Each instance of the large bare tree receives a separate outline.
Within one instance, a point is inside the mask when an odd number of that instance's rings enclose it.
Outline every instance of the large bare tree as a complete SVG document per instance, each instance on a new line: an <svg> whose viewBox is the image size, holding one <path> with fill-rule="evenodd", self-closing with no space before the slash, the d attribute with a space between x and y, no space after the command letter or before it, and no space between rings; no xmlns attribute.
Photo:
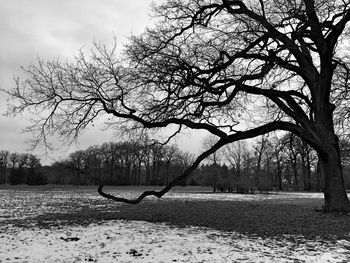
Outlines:
<svg viewBox="0 0 350 263"><path fill-rule="evenodd" d="M114 50L97 45L91 56L80 54L74 63L48 62L40 61L27 69L28 79L19 83L11 93L17 100L12 110L16 113L29 109L35 114L30 130L35 132L37 141L46 141L48 135L54 133L64 136L75 137L96 118L102 115L110 115L109 126L119 128L123 123L130 129L178 126L177 134L184 126L193 129L204 129L218 138L216 144L199 156L183 175L171 182L161 191L148 191L135 200L128 200L103 193L102 186L98 189L103 196L122 202L138 203L147 195L163 196L173 185L190 175L203 159L225 145L238 140L254 137L277 130L292 132L317 150L322 175L325 179L325 211L350 211L350 207L344 186L339 149L339 142L334 123L334 112L341 94L345 94L341 100L347 100L346 93L342 92L347 86L347 75L334 72L345 72L347 68L346 51L340 48L347 41L348 23L350 19L350 0L327 1L323 0L171 0L155 7L154 14L158 20L154 28L146 30L143 35L132 37L123 57L117 59Z"/></svg>

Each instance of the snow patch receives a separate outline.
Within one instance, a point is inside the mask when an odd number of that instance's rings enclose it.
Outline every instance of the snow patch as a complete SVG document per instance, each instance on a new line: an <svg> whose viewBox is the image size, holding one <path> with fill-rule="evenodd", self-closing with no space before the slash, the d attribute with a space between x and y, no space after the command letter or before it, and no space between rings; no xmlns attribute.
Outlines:
<svg viewBox="0 0 350 263"><path fill-rule="evenodd" d="M0 240L0 262L99 262L103 263L116 262L260 262L350 262L350 242L342 239L335 244L331 244L324 241L315 241L301 240L297 243L293 242L287 237L281 240L276 240L269 238L251 237L235 233L231 233L196 227L178 228L164 224L139 221L110 221L99 224L92 224L86 227L80 226L70 226L54 227L50 229L25 229L13 228L1 229Z"/></svg>

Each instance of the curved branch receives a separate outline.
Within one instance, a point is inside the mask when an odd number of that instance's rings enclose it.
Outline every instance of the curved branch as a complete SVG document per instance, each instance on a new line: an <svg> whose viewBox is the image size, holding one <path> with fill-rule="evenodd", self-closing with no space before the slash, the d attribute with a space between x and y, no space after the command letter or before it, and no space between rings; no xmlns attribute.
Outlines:
<svg viewBox="0 0 350 263"><path fill-rule="evenodd" d="M293 94L296 95L293 93L289 93L288 91L268 90L263 89L252 86L242 84L237 88L241 91L257 95L262 95L270 99L280 107L285 113L291 117L296 121L300 123L306 124L309 120L308 117L301 107L296 102L291 95ZM282 101L283 99L288 105L288 106Z"/></svg>
<svg viewBox="0 0 350 263"><path fill-rule="evenodd" d="M228 143L226 139L221 139L209 149L201 154L192 165L185 170L182 175L177 177L161 190L159 191L146 191L141 194L138 198L134 199L129 199L115 196L104 192L103 189L104 185L100 184L98 188L98 193L103 197L119 202L131 204L137 204L141 202L145 197L150 196L154 196L160 198L170 190L174 186L182 180L188 178L191 174L199 165L203 160L223 146Z"/></svg>
<svg viewBox="0 0 350 263"><path fill-rule="evenodd" d="M190 128L195 129L204 129L216 135L221 138L227 136L226 133L209 124L203 123L196 123L186 119L169 118L162 121L156 122L148 121L140 117L133 114L134 113L129 113L129 114L117 112L116 110L112 109L109 108L104 100L100 99L99 100L102 105L102 106L106 113L114 115L116 117L135 121L141 124L146 128L158 128L165 127L171 124L184 125Z"/></svg>
<svg viewBox="0 0 350 263"><path fill-rule="evenodd" d="M335 25L334 26L330 34L328 35L326 39L330 44L332 49L334 48L337 43L339 38L343 32L347 24L350 20L350 10L347 10L340 21Z"/></svg>
<svg viewBox="0 0 350 263"><path fill-rule="evenodd" d="M160 198L165 194L173 187L183 180L188 178L204 159L218 150L225 145L236 141L255 137L264 134L277 130L281 130L292 131L300 136L303 134L301 128L294 124L280 121L275 122L269 123L256 128L251 129L243 132L237 132L237 133L220 139L219 141L206 151L199 155L193 164L184 171L183 174L177 177L167 185L163 189L159 191L147 191L143 192L140 196L134 199L129 199L115 196L111 194L105 193L103 190L104 185L100 184L98 188L98 192L101 196L114 201L123 203L132 204L139 204L142 200L148 196L154 196Z"/></svg>

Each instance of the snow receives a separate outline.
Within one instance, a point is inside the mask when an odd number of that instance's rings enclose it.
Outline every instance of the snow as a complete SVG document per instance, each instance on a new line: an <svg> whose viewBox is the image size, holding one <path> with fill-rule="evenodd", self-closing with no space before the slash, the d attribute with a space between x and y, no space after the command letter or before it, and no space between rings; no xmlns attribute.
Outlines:
<svg viewBox="0 0 350 263"><path fill-rule="evenodd" d="M90 206L106 209L108 202L101 201L94 189L90 190L73 190L40 191L28 190L18 191L0 190L0 247L0 263L15 262L21 263L26 262L99 262L103 263L114 262L284 262L350 262L350 242L344 239L332 241L319 238L312 240L296 235L287 235L277 238L270 237L266 238L252 235L245 235L231 231L222 231L199 227L179 227L163 223L153 223L142 221L108 220L102 220L95 222L69 224L57 220L54 224L42 226L36 220L37 216L62 212L68 212ZM234 198L238 200L258 200L266 199L287 201L306 197L301 193L289 193L277 195L244 195L184 193L171 192L165 197L182 201L190 199L213 200ZM320 198L320 193L308 195L312 198ZM137 191L133 193L127 192L128 195L137 194Z"/></svg>
<svg viewBox="0 0 350 263"><path fill-rule="evenodd" d="M269 238L265 239L241 235L237 233L230 233L195 227L181 228L174 227L164 224L157 224L140 221L110 221L99 224L92 224L87 227L75 226L65 226L48 229L8 229L1 233L0 249L0 262L109 262L239 262L349 262L350 254L347 255L350 242L341 240L334 244L330 244L320 241L302 243L298 245L286 239L278 241ZM80 240L73 241L75 237Z"/></svg>

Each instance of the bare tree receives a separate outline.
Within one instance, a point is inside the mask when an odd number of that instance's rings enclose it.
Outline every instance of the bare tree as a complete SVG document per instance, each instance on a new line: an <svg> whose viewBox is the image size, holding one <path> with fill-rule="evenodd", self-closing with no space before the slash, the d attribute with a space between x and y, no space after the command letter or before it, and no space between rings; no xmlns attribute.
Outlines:
<svg viewBox="0 0 350 263"><path fill-rule="evenodd" d="M248 192L252 186L251 170L252 166L250 153L246 142L244 141L239 141L232 143L225 146L223 151L225 160L229 163L233 172L233 178L234 185L237 191L243 193Z"/></svg>
<svg viewBox="0 0 350 263"><path fill-rule="evenodd" d="M307 191L311 191L311 172L312 154L312 150L310 146L300 139L296 140L295 139L296 147L296 148L300 155L301 166L302 174L303 185L303 189Z"/></svg>
<svg viewBox="0 0 350 263"><path fill-rule="evenodd" d="M9 156L9 160L11 164L12 167L10 168L15 169L16 167L17 165L18 167L19 158L19 154L17 153L11 153Z"/></svg>
<svg viewBox="0 0 350 263"><path fill-rule="evenodd" d="M82 182L86 180L85 179L86 174L84 170L86 167L90 167L88 161L86 157L86 153L84 151L80 150L74 152L69 155L69 160L67 163L71 171L74 176L74 180L73 177L70 182L70 183L77 184L82 184Z"/></svg>
<svg viewBox="0 0 350 263"><path fill-rule="evenodd" d="M285 170L287 166L285 161L286 161L285 145L282 140L275 136L272 140L273 153L273 157L275 168L275 185L277 189L278 190L282 190L282 182L283 178L282 174L284 170Z"/></svg>
<svg viewBox="0 0 350 263"><path fill-rule="evenodd" d="M258 188L260 192L265 192L267 193L271 186L271 176L272 156L273 156L271 143L267 136L263 136L262 135L253 148L254 148L254 154L256 165L255 171Z"/></svg>
<svg viewBox="0 0 350 263"><path fill-rule="evenodd" d="M179 159L180 152L177 146L176 145L172 145L170 146L164 147L164 156L166 169L166 174L163 182L166 186L169 182L170 174L170 169L171 163L175 161L177 159Z"/></svg>
<svg viewBox="0 0 350 263"><path fill-rule="evenodd" d="M245 142L243 141L239 141L225 146L224 150L225 158L230 164L233 168L237 174L238 177L242 174L244 162L244 155L246 155L247 151L247 146Z"/></svg>
<svg viewBox="0 0 350 263"><path fill-rule="evenodd" d="M218 150L206 158L216 166L220 165L222 161L224 156L224 152L219 150ZM210 136L205 137L202 143L203 146L202 147L206 150L211 148L218 140L218 138L217 137L213 135L208 135Z"/></svg>
<svg viewBox="0 0 350 263"><path fill-rule="evenodd" d="M206 130L218 138L218 142L198 157L194 163L177 179L171 182L161 191L149 191L134 200L127 200L104 193L101 185L98 192L107 198L123 202L138 203L147 195L162 196L180 180L189 176L202 160L225 145L235 141L254 137L277 130L292 132L301 138L317 151L322 176L325 180L325 211L350 211L350 205L345 190L339 148L339 142L333 119L336 107L334 96L345 87L344 80L334 73L346 63L346 51L340 50L340 38L347 38L348 23L350 19L350 1L344 0L329 1L323 0L277 0L273 1L257 0L172 0L155 7L155 13L159 20L155 28L146 30L144 34L132 38L121 61L116 60L114 51L99 45L90 57L81 53L74 64L42 61L27 68L28 78L9 93L19 102L11 109L16 113L29 109L36 111L35 120L29 130L35 132L36 142L42 141L47 142L48 135L56 133L65 137L75 137L96 118L106 114L114 118L108 124L117 128L123 124L132 129L143 128L157 129L171 125L179 126L176 134L184 127Z"/></svg>
<svg viewBox="0 0 350 263"><path fill-rule="evenodd" d="M1 150L0 153L0 184L5 184L6 182L6 170L8 165L9 159L10 152L9 154L9 152L5 150Z"/></svg>
<svg viewBox="0 0 350 263"><path fill-rule="evenodd" d="M217 184L219 180L218 175L221 163L224 156L224 154L222 150L218 150L213 153L207 157L208 160L212 162L213 173L212 178L213 188L213 192L216 192L217 186ZM210 149L218 140L217 137L212 134L206 137L205 137L202 144L203 144L203 148L206 150Z"/></svg>

